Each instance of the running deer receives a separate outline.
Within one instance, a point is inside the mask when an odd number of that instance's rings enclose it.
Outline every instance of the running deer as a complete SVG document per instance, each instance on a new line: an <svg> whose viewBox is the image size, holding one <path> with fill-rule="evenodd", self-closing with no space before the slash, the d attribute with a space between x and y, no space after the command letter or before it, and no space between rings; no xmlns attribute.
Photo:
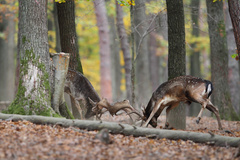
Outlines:
<svg viewBox="0 0 240 160"><path fill-rule="evenodd" d="M154 127L158 126L157 125L157 119L160 115L164 108L167 107L166 112L166 120L165 127L167 128L169 124L168 122L168 115L169 111L178 106L180 102L184 102L190 104L191 102L195 102L201 104L202 106L197 118L196 122L199 123L203 111L206 107L210 111L214 113L217 119L219 129L222 130L222 126L220 120L219 112L217 108L212 104L209 97L212 93L213 89L213 85L210 81L195 77L191 76L181 76L170 80L160 85L155 92L153 92L152 96L147 106L143 111L143 115L142 119L146 122L141 126L145 127L149 124Z"/></svg>

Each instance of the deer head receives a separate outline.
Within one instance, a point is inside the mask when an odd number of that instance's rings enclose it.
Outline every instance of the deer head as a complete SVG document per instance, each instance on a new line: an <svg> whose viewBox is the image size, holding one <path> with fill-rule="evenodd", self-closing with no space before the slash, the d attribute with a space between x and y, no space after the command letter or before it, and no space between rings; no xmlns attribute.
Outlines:
<svg viewBox="0 0 240 160"><path fill-rule="evenodd" d="M143 114L143 118L142 118L145 122L142 127L146 127L149 124L156 128L157 124L157 119L165 107L167 107L166 114L166 123L165 127L167 127L169 123L168 124L167 119L169 111L176 107L177 107L180 102L184 102L189 104L192 102L196 102L202 105L202 107L198 115L196 123L197 122L198 124L200 120L202 115L203 110L206 108L210 111L214 113L217 119L219 129L222 129L222 125L221 125L219 113L217 108L212 105L214 104L211 103L209 98L213 90L213 87L211 82L207 80L203 80L203 79L191 76L182 76L175 78L168 81L160 85L155 92L153 92L152 96L146 108L144 109Z"/></svg>

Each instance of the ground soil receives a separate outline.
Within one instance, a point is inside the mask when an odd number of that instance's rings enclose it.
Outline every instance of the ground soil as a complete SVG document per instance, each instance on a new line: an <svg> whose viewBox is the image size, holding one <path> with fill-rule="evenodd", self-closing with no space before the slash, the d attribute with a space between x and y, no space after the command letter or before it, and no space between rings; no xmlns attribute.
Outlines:
<svg viewBox="0 0 240 160"><path fill-rule="evenodd" d="M115 135L109 134L109 140L107 136L107 141L101 138L101 134L97 131L91 131L81 130L77 128L63 128L59 126L38 125L25 121L14 122L8 121L0 121L0 159L17 159L21 160L30 159L59 159L80 160L84 159L89 160L99 159L104 160L123 160L121 159L141 160L178 159L183 160L194 159L215 160L222 159L226 160L239 159L234 157L238 150L238 148L227 147L218 147L207 144L201 144L190 141L185 141L179 140L175 141L166 139L151 139L144 137L125 136L120 134ZM229 136L240 137L240 122L236 121L226 121L222 120L224 130L220 132L217 128L217 122L214 118L204 117L201 120L200 125L195 123L196 118L187 117L187 126L186 130L197 132L201 132ZM122 123L129 121L127 116L123 114L119 116L112 117L108 114L104 114L102 119L108 121L116 121ZM160 116L158 128L162 128L164 126L165 116Z"/></svg>

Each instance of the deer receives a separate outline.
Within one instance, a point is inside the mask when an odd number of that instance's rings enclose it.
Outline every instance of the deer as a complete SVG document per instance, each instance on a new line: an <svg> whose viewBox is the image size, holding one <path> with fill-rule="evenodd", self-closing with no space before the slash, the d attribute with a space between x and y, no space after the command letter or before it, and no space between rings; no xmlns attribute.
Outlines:
<svg viewBox="0 0 240 160"><path fill-rule="evenodd" d="M145 107L143 111L142 122L144 122L141 127L147 127L149 123L152 127L156 128L157 124L157 119L160 115L162 113L163 109L167 107L166 112L166 119L165 128L169 128L168 117L169 111L173 109L178 106L180 102L185 102L183 103L191 104L191 102L195 102L201 104L201 109L197 117L196 123L200 122L203 111L206 107L210 111L216 116L218 124L218 129L221 130L223 129L221 124L220 117L218 109L212 104L210 100L210 96L213 90L213 86L210 81L187 75L189 76L183 76L177 77L161 84L153 93L151 98L148 103L146 109Z"/></svg>
<svg viewBox="0 0 240 160"><path fill-rule="evenodd" d="M71 99L73 99L73 102L74 104L77 108L81 116L82 117L86 117L84 118L88 119L96 115L96 113L92 111L92 108L97 107L90 102L89 97L92 101L99 102L100 100L100 98L94 88L90 82L84 75L77 71L70 69L68 69L68 73L67 74L65 83L64 92L70 95ZM83 103L87 111L85 115L82 115L82 110L80 106L80 103Z"/></svg>

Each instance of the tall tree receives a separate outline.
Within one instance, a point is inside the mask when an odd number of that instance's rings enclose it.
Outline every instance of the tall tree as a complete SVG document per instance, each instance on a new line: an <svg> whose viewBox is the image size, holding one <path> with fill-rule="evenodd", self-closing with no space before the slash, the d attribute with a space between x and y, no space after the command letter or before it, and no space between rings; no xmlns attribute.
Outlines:
<svg viewBox="0 0 240 160"><path fill-rule="evenodd" d="M228 0L229 11L231 18L232 21L234 34L237 48L238 57L240 57L240 11L239 0Z"/></svg>
<svg viewBox="0 0 240 160"><path fill-rule="evenodd" d="M31 1L33 0L19 0L19 22L18 26L19 30L18 37L18 50L20 57L20 78L18 90L16 97L13 102L8 109L9 113L24 114L39 114L44 115L53 116L55 113L51 107L50 82L49 84L50 62L48 42L47 15L47 1L45 0Z"/></svg>
<svg viewBox="0 0 240 160"><path fill-rule="evenodd" d="M145 8L145 0L139 0L135 1L135 6L133 7L134 21L134 25L135 29L134 33L136 49L136 61L135 59L136 65L136 91L138 100L137 100L139 105L142 104L147 104L151 96L151 91L152 93L150 78L149 67L148 46L148 41L147 37L149 25L146 17Z"/></svg>
<svg viewBox="0 0 240 160"><path fill-rule="evenodd" d="M99 33L100 53L100 69L101 79L100 83L101 87L100 93L101 91L101 96L106 98L110 101L112 101L112 90L111 69L110 46L109 29L106 11L105 2L104 0L95 0L94 3L95 11Z"/></svg>
<svg viewBox="0 0 240 160"><path fill-rule="evenodd" d="M190 73L192 76L201 77L200 62L200 52L198 51L196 51L196 42L193 42L191 45L190 65ZM192 28L192 36L195 38L199 37L199 11L200 1L198 0L191 0L191 10ZM192 116L197 116L197 115L199 112L200 108L199 104L193 103L192 103L189 109L189 115Z"/></svg>
<svg viewBox="0 0 240 160"><path fill-rule="evenodd" d="M64 3L57 3L58 22L59 26L60 35L61 51L66 53L70 53L70 57L69 68L73 69L82 73L83 73L82 66L80 60L79 52L78 47L78 40L76 31L75 18L75 5L74 0L68 0Z"/></svg>
<svg viewBox="0 0 240 160"><path fill-rule="evenodd" d="M126 90L126 98L130 100L131 100L131 70L132 64L131 60L130 49L128 39L125 28L123 21L123 12L122 8L118 3L116 0L116 7L117 19L116 17L117 23L117 28L118 34L120 41L121 49L123 53L124 60L125 78L126 84L125 82Z"/></svg>
<svg viewBox="0 0 240 160"><path fill-rule="evenodd" d="M229 89L228 82L228 56L226 36L225 27L223 16L223 3L222 1L218 1L214 2L209 0L206 0L208 17L208 24L210 41L211 55L211 71L212 75L211 77L214 88L215 88L213 92L213 104L219 107L221 117L225 119L231 120L236 119L238 118L236 114L233 109L231 102Z"/></svg>
<svg viewBox="0 0 240 160"><path fill-rule="evenodd" d="M76 71L83 73L82 65L81 64L78 46L78 40L76 31L75 16L75 4L74 0L67 0L66 2L62 3L56 3L56 8L53 8L57 11L57 15L58 19L54 21L56 24L58 20L58 25L56 25L56 32L57 36L56 36L58 39L58 33L57 35L58 27L59 27L61 49L61 51L70 54L70 58L69 67L70 68ZM72 112L74 117L77 118L83 119L85 117L81 117L80 111L79 111L77 106L75 105L73 97L70 96L71 102ZM81 103L82 115L84 115L87 113L87 106L86 106L82 104Z"/></svg>
<svg viewBox="0 0 240 160"><path fill-rule="evenodd" d="M112 14L108 14L108 18L110 30L109 35L110 33L110 37L111 59L111 66L112 84L112 95L113 101L117 101L122 95L121 88L121 83L122 77L120 59L120 51L118 38L117 31L115 23L115 16Z"/></svg>
<svg viewBox="0 0 240 160"><path fill-rule="evenodd" d="M186 60L185 39L185 32L184 17L184 13L183 0L173 1L175 0L166 0L167 7L168 23L168 38L169 46L168 67L168 75L169 79L171 79L175 77L185 75L186 73ZM185 108L182 103L180 106L171 111L170 112L168 119L170 119L168 121L172 127L181 129L185 129L186 125L186 113Z"/></svg>
<svg viewBox="0 0 240 160"><path fill-rule="evenodd" d="M55 3L55 0L53 0L53 12L54 20L54 24L56 39L56 47L55 49L58 54L61 50L60 37L59 25L58 18L57 6L55 5L58 3Z"/></svg>
<svg viewBox="0 0 240 160"><path fill-rule="evenodd" d="M15 27L15 21L14 23L15 14L11 12L13 11L7 10L6 9L5 13L1 12L0 15L0 19L2 20L0 23L0 31L3 35L4 36L0 36L0 83L0 101L12 101L14 97L14 90L15 68L14 61L15 45L14 41ZM1 5L6 4L6 0L4 0L0 2ZM13 4L7 4L10 5L15 5ZM11 15L7 17L6 15Z"/></svg>
<svg viewBox="0 0 240 160"><path fill-rule="evenodd" d="M228 4L225 0L225 5L224 9L225 15L225 22L227 38L228 52L229 61L228 62L228 72L229 72L228 76L229 88L230 88L231 98L232 104L237 113L240 113L240 92L239 93L240 89L239 82L240 84L239 67L239 61L237 61L231 58L231 55L235 53L236 47L236 43L234 37L233 27L231 21L228 8Z"/></svg>

